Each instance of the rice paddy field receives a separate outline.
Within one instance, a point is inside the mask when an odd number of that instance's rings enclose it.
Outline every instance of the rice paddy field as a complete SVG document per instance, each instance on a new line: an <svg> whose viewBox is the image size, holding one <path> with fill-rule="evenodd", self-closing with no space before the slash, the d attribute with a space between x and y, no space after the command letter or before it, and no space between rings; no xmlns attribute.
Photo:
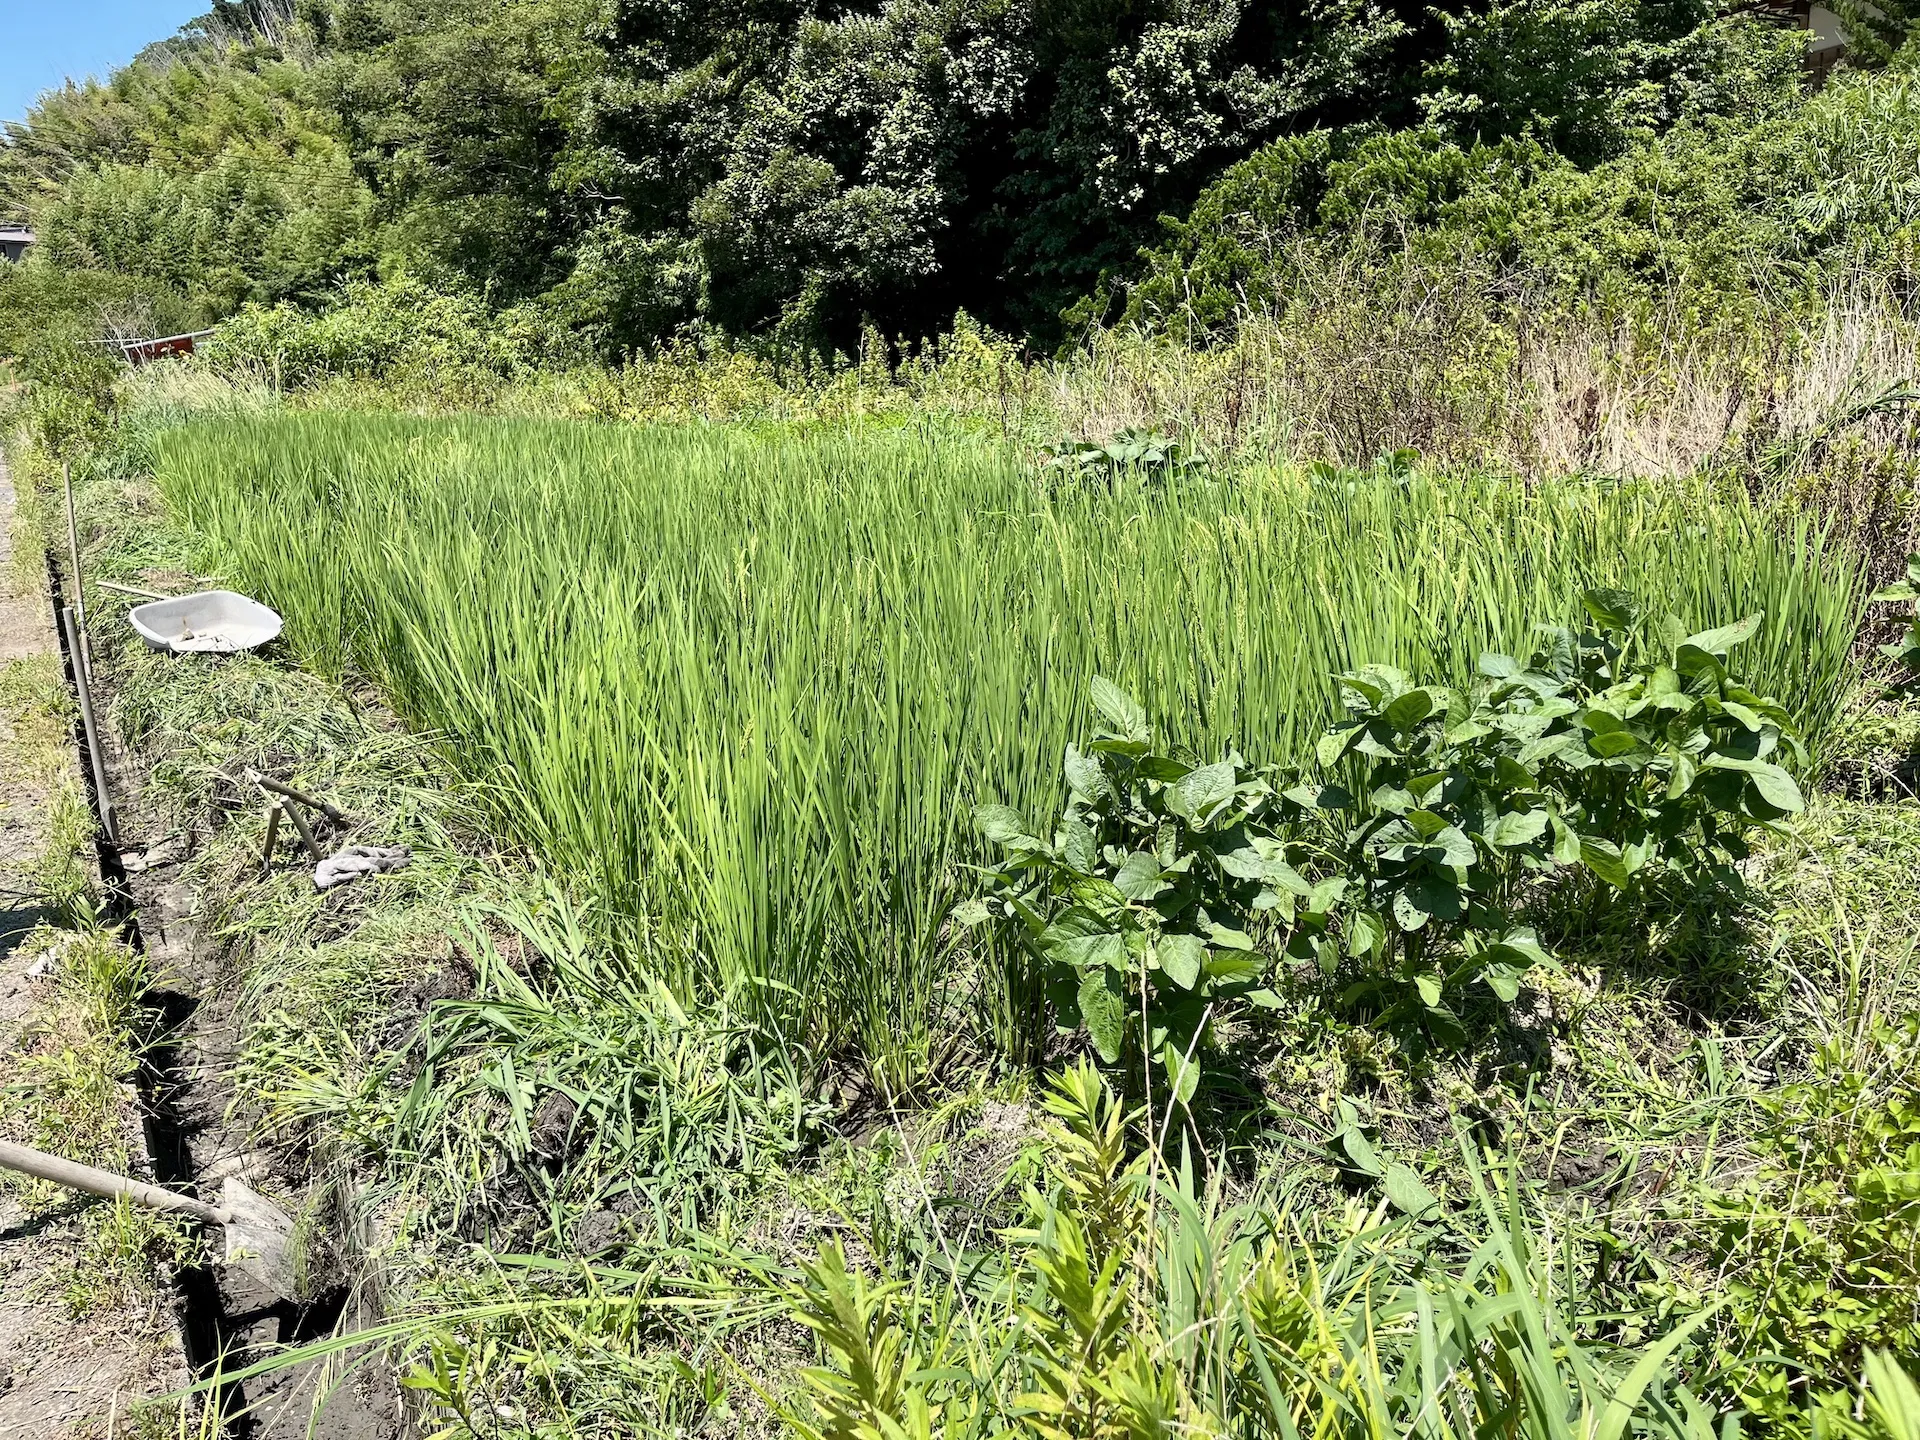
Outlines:
<svg viewBox="0 0 1920 1440"><path fill-rule="evenodd" d="M325 674L366 677L484 791L498 831L587 896L608 943L687 999L748 1007L790 1045L857 1058L892 1096L925 1087L960 1030L1018 1057L1040 1049L1014 962L957 941L948 916L982 856L968 820L975 805L1001 802L1038 818L1058 811L1064 748L1091 730L1090 681L1110 677L1192 751L1310 767L1313 741L1340 712L1335 672L1378 661L1438 683L1465 683L1483 649L1526 653L1535 625L1569 621L1585 587L1621 586L1649 607L1643 624L1696 630L1764 614L1741 659L1748 684L1783 701L1818 758L1852 684L1848 663L1867 587L1859 558L1807 515L1781 514L1695 481L1643 482L1283 469L1107 486L1048 479L998 442L946 428L759 431L729 427L615 428L562 422L277 413L197 419L158 435L154 475L169 506L204 547L197 562L281 611L298 659Z"/></svg>

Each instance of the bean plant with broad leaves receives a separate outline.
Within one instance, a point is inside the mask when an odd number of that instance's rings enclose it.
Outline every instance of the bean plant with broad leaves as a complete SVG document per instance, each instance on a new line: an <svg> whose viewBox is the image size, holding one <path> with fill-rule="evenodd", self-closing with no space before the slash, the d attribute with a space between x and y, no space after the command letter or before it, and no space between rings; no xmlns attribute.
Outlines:
<svg viewBox="0 0 1920 1440"><path fill-rule="evenodd" d="M1905 578L1878 590L1869 597L1869 603L1914 602L1914 608L1907 617L1907 627L1900 639L1879 646L1881 654L1901 664L1904 672L1900 684L1901 689L1920 686L1920 602L1920 583L1920 553L1907 556Z"/></svg>
<svg viewBox="0 0 1920 1440"><path fill-rule="evenodd" d="M1337 973L1344 959L1363 963L1346 996L1400 1010L1417 999L1431 1028L1449 1039L1461 1035L1450 997L1479 981L1503 1001L1514 1000L1525 970L1550 959L1533 931L1513 923L1529 888L1565 869L1584 871L1604 894L1639 890L1656 874L1736 889L1752 832L1802 808L1802 796L1780 756L1805 761L1789 715L1776 701L1752 693L1728 671L1728 653L1758 630L1761 616L1699 634L1672 634L1666 659L1644 660L1632 638L1642 618L1629 596L1595 590L1582 597L1589 623L1580 629L1548 628L1528 664L1491 652L1480 657L1478 681L1466 692L1413 684L1399 671L1376 665L1340 677L1349 717L1322 737L1315 754L1324 773L1338 779L1309 798L1329 823L1315 847L1328 871L1349 880L1324 934L1296 927L1289 946L1298 954L1308 940L1323 971Z"/></svg>
<svg viewBox="0 0 1920 1440"><path fill-rule="evenodd" d="M1032 834L1024 818L1006 806L980 806L973 817L982 835L1005 850L1004 864L989 875L988 896L963 905L956 917L970 925L995 917L1009 920L1052 967L1050 997L1060 1026L1085 1030L1101 1059L1111 1064L1139 1055L1158 1059L1177 1095L1190 1099L1198 1079L1197 1052L1204 1029L1220 1006L1246 996L1258 1003L1279 1003L1262 984L1271 968L1272 926L1299 913L1296 897L1330 904L1338 887L1325 886L1321 898L1288 862L1280 831L1301 818L1300 806L1280 796L1273 771L1254 768L1235 752L1210 765L1159 748L1143 708L1107 680L1095 679L1091 697L1105 724L1085 751L1069 746L1065 763L1069 802L1050 839Z"/></svg>
<svg viewBox="0 0 1920 1440"><path fill-rule="evenodd" d="M1254 765L1234 750L1213 764L1157 743L1143 707L1106 680L1095 680L1092 699L1105 724L1085 751L1068 748L1066 809L1046 838L1007 806L979 806L975 826L1004 853L979 896L955 912L962 923L1002 922L1049 965L1056 1016L1063 1029L1084 1031L1107 1064L1157 1062L1182 1100L1194 1093L1207 1029L1231 1007L1280 1007L1272 975L1284 961L1344 982L1343 1000L1383 1018L1415 1019L1444 1044L1465 1040L1458 1002L1479 985L1502 1003L1516 1000L1526 970L1553 958L1519 916L1538 887L1577 876L1597 897L1645 890L1652 876L1737 888L1753 832L1803 807L1799 789L1781 759L1805 762L1790 718L1779 704L1742 686L1727 657L1758 630L1761 616L1697 634L1669 633L1664 658L1646 657L1638 608L1620 591L1586 594L1581 629L1546 627L1530 660L1486 653L1468 690L1417 685L1395 668L1373 665L1339 676L1347 715L1318 742L1315 774Z"/></svg>

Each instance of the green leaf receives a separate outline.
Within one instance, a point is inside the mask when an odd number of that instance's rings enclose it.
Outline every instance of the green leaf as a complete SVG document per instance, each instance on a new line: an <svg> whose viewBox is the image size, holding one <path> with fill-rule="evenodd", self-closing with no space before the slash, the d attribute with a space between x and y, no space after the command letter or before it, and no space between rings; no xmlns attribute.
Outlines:
<svg viewBox="0 0 1920 1440"><path fill-rule="evenodd" d="M1619 846L1598 837L1580 836L1579 841L1581 862L1601 880L1619 890L1625 890L1630 879Z"/></svg>
<svg viewBox="0 0 1920 1440"><path fill-rule="evenodd" d="M1868 597L1868 603L1902 602L1920 600L1920 588L1911 580L1902 580L1877 590Z"/></svg>
<svg viewBox="0 0 1920 1440"><path fill-rule="evenodd" d="M1343 877L1330 877L1317 882L1313 887L1311 897L1308 902L1309 913L1319 915L1328 913L1345 895L1348 883Z"/></svg>
<svg viewBox="0 0 1920 1440"><path fill-rule="evenodd" d="M1109 931L1090 935L1055 935L1057 925L1048 927L1041 937L1041 947L1051 959L1079 970L1098 969L1121 969L1127 966L1127 949L1123 934Z"/></svg>
<svg viewBox="0 0 1920 1440"><path fill-rule="evenodd" d="M1723 656L1733 647L1748 640L1756 633L1764 618L1764 612L1759 612L1733 624L1697 633L1686 638L1681 644L1718 657Z"/></svg>
<svg viewBox="0 0 1920 1440"><path fill-rule="evenodd" d="M1414 983L1424 1005L1430 1009L1439 1007L1442 1002L1442 983L1438 976L1428 973L1414 975Z"/></svg>
<svg viewBox="0 0 1920 1440"><path fill-rule="evenodd" d="M1249 992L1245 997L1249 1003L1259 1008L1276 1011L1283 1008L1283 1000L1272 989L1260 989Z"/></svg>
<svg viewBox="0 0 1920 1440"><path fill-rule="evenodd" d="M1458 919L1465 911L1461 890L1451 879L1441 874L1429 873L1417 876L1406 888L1419 910L1428 915L1447 921Z"/></svg>
<svg viewBox="0 0 1920 1440"><path fill-rule="evenodd" d="M983 899L973 898L956 905L952 913L955 922L964 927L974 927L991 919L991 913Z"/></svg>
<svg viewBox="0 0 1920 1440"><path fill-rule="evenodd" d="M1244 951L1253 951L1255 947L1253 940L1245 932L1222 924L1216 921L1210 921L1207 928L1209 943L1222 949Z"/></svg>
<svg viewBox="0 0 1920 1440"><path fill-rule="evenodd" d="M1539 941L1534 929L1522 927L1509 931L1498 944L1505 951L1518 956L1528 963L1548 965L1553 964L1553 956Z"/></svg>
<svg viewBox="0 0 1920 1440"><path fill-rule="evenodd" d="M1423 928L1430 916L1430 912L1423 910L1406 890L1402 890L1393 895L1392 912L1395 922L1401 930L1411 932Z"/></svg>
<svg viewBox="0 0 1920 1440"><path fill-rule="evenodd" d="M1197 1089L1201 1069L1197 1056L1189 1059L1184 1050L1170 1040L1163 1049L1162 1060L1174 1098L1183 1105L1190 1102Z"/></svg>
<svg viewBox="0 0 1920 1440"><path fill-rule="evenodd" d="M1683 752L1674 751L1670 755L1671 774L1665 797L1670 801L1679 800L1690 788L1696 775L1696 766L1692 758Z"/></svg>
<svg viewBox="0 0 1920 1440"><path fill-rule="evenodd" d="M1784 814L1797 813L1804 809L1804 799L1792 777L1782 768L1767 761L1715 755L1705 761L1702 768L1737 771L1746 774L1762 801L1773 810Z"/></svg>
<svg viewBox="0 0 1920 1440"><path fill-rule="evenodd" d="M1346 929L1346 944L1348 955L1358 958L1363 955L1379 956L1384 948L1387 932L1386 923L1381 917L1369 911L1358 911L1349 918Z"/></svg>
<svg viewBox="0 0 1920 1440"><path fill-rule="evenodd" d="M1682 675L1691 679L1705 674L1717 680L1724 680L1726 676L1724 659L1689 643L1683 643L1674 651L1674 666Z"/></svg>
<svg viewBox="0 0 1920 1440"><path fill-rule="evenodd" d="M1192 821L1232 796L1236 783L1235 766L1224 761L1194 770L1169 787L1166 796L1167 808L1177 816Z"/></svg>
<svg viewBox="0 0 1920 1440"><path fill-rule="evenodd" d="M1366 734L1364 726L1356 724L1341 727L1330 730L1317 741L1315 751L1317 761L1323 767L1330 767L1338 763Z"/></svg>
<svg viewBox="0 0 1920 1440"><path fill-rule="evenodd" d="M974 807L973 819L976 830L991 843L1009 845L1023 842L1036 846L1038 842L1027 832L1026 823L1016 810L1004 805L991 804Z"/></svg>
<svg viewBox="0 0 1920 1440"><path fill-rule="evenodd" d="M1641 609L1631 594L1625 590L1601 587L1586 591L1582 598L1583 606L1596 625L1602 629L1623 632L1630 630L1640 617Z"/></svg>
<svg viewBox="0 0 1920 1440"><path fill-rule="evenodd" d="M1622 729L1593 734L1586 743L1591 753L1603 759L1620 758L1637 752L1644 754L1651 753L1644 741L1629 731Z"/></svg>
<svg viewBox="0 0 1920 1440"><path fill-rule="evenodd" d="M1553 855L1556 860L1565 864L1579 863L1582 856L1580 837L1561 819L1554 817L1551 822L1554 835Z"/></svg>
<svg viewBox="0 0 1920 1440"><path fill-rule="evenodd" d="M1511 656L1494 652L1482 652L1478 658L1477 667L1481 675L1497 679L1511 678L1521 673L1523 667Z"/></svg>
<svg viewBox="0 0 1920 1440"><path fill-rule="evenodd" d="M1501 1000L1510 1003L1516 1000L1519 992L1521 972L1514 967L1497 962L1487 965L1481 973L1481 977Z"/></svg>
<svg viewBox="0 0 1920 1440"><path fill-rule="evenodd" d="M1338 1134L1337 1142L1345 1153L1352 1167L1365 1174L1377 1178L1383 1176L1385 1167L1371 1144L1358 1126L1350 1126Z"/></svg>
<svg viewBox="0 0 1920 1440"><path fill-rule="evenodd" d="M1433 714L1436 707L1433 695L1427 689L1413 689L1397 697L1386 706L1384 717L1389 725L1397 732L1404 733Z"/></svg>
<svg viewBox="0 0 1920 1440"><path fill-rule="evenodd" d="M1097 758L1083 753L1069 743L1064 764L1064 771L1070 790L1075 796L1088 801L1114 797L1115 791L1111 780Z"/></svg>
<svg viewBox="0 0 1920 1440"><path fill-rule="evenodd" d="M1206 945L1198 936L1187 934L1168 934L1161 936L1155 946L1154 954L1162 972L1182 988L1190 990L1197 984L1207 957Z"/></svg>
<svg viewBox="0 0 1920 1440"><path fill-rule="evenodd" d="M1125 857L1113 878L1114 885L1130 902L1149 900L1170 888L1163 878L1159 859L1150 853L1135 851Z"/></svg>
<svg viewBox="0 0 1920 1440"><path fill-rule="evenodd" d="M1128 695L1103 677L1095 677L1091 683L1091 697L1095 706L1121 736L1135 740L1145 740L1150 733L1144 709Z"/></svg>
<svg viewBox="0 0 1920 1440"><path fill-rule="evenodd" d="M1209 980L1227 984L1235 984L1262 974L1268 968L1266 963L1258 954L1236 950L1215 950L1208 953L1203 972Z"/></svg>
<svg viewBox="0 0 1920 1440"><path fill-rule="evenodd" d="M1497 847L1510 848L1534 843L1546 831L1550 817L1548 810L1543 807L1535 810L1510 812L1499 817L1486 833L1488 843Z"/></svg>
<svg viewBox="0 0 1920 1440"><path fill-rule="evenodd" d="M1383 703L1386 691L1378 677L1364 672L1344 672L1333 677L1345 688L1361 696L1368 705L1377 707Z"/></svg>
<svg viewBox="0 0 1920 1440"><path fill-rule="evenodd" d="M1082 1019L1098 1054L1108 1064L1117 1063L1124 1051L1124 1038L1127 1015L1125 1000L1118 986L1118 977L1110 970L1099 968L1087 972L1082 978L1078 991L1078 1001Z"/></svg>
<svg viewBox="0 0 1920 1440"><path fill-rule="evenodd" d="M1442 853L1442 863L1456 867L1471 867L1477 859L1477 852L1470 838L1456 826L1448 825L1433 837L1433 842Z"/></svg>
<svg viewBox="0 0 1920 1440"><path fill-rule="evenodd" d="M1384 1179L1384 1187L1387 1198L1400 1211L1414 1217L1424 1216L1439 1207L1440 1202L1411 1168L1400 1162L1393 1162L1387 1167Z"/></svg>

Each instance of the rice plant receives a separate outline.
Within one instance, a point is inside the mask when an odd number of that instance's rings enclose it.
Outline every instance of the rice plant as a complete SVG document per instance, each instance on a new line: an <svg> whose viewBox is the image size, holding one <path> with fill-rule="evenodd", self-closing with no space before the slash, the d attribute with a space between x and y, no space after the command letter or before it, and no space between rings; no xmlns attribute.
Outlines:
<svg viewBox="0 0 1920 1440"><path fill-rule="evenodd" d="M1004 445L947 430L631 429L564 423L308 414L203 419L156 437L157 477L179 520L205 540L202 562L281 611L298 657L327 673L364 673L487 789L500 828L593 895L610 940L686 1000L724 995L817 1056L854 1049L889 1094L910 1090L938 1067L969 1006L982 1005L1003 1045L1031 1038L1000 968L957 945L947 917L977 853L967 814L991 801L1037 816L1056 809L1060 755L1089 725L1089 680L1102 673L1144 699L1167 735L1197 751L1301 762L1340 705L1333 673L1373 661L1458 685L1483 649L1524 652L1533 625L1570 619L1583 588L1619 585L1645 601L1649 628L1674 618L1691 630L1764 611L1766 623L1745 654L1749 683L1784 702L1816 752L1838 709L1864 586L1858 561L1807 518L1687 484L1271 471L1152 487L1045 482Z"/></svg>

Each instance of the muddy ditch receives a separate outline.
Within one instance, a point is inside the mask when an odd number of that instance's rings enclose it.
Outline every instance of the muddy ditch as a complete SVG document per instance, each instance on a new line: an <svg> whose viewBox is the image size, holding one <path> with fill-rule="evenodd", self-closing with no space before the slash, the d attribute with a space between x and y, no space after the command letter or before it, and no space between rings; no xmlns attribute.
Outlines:
<svg viewBox="0 0 1920 1440"><path fill-rule="evenodd" d="M202 825L183 835L146 833L149 821L141 801L146 775L110 732L111 680L96 670L91 688L107 796L99 794L82 720L76 715L73 732L86 794L96 822L96 847L105 916L149 962L156 983L144 998L161 1040L150 1049L138 1081L149 1162L157 1182L217 1204L223 1180L232 1175L299 1214L307 1197L335 1182L308 1172L298 1161L255 1145L227 1074L243 1040L235 1013L239 977L233 957L198 933L195 894L185 877L206 834ZM214 1382L227 1440L395 1440L409 1431L394 1375L376 1356L313 1362L242 1380L224 1379L288 1347L361 1328L377 1318L366 1296L348 1283L334 1283L297 1299L281 1296L242 1268L209 1262L175 1269L175 1305L186 1359L200 1380ZM78 698L76 662L64 627L57 627L66 682ZM49 554L49 577L56 617L67 602L61 568ZM107 802L117 821L118 845L108 839ZM182 663L220 664L220 657L193 655Z"/></svg>

